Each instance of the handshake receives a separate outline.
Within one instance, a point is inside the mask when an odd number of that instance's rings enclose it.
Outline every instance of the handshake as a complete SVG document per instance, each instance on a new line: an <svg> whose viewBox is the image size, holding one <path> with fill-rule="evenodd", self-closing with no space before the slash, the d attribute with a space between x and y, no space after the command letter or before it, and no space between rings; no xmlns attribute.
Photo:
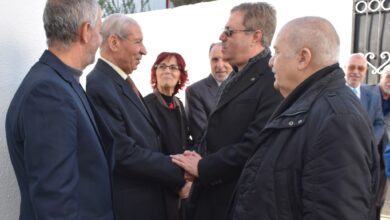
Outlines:
<svg viewBox="0 0 390 220"><path fill-rule="evenodd" d="M186 181L186 183L182 189L180 190L179 195L181 199L185 199L188 198L191 187L193 180L199 176L198 169L198 164L199 162L202 158L199 154L193 151L186 151L182 154L171 155L172 161L174 163L179 166L185 170L184 178Z"/></svg>

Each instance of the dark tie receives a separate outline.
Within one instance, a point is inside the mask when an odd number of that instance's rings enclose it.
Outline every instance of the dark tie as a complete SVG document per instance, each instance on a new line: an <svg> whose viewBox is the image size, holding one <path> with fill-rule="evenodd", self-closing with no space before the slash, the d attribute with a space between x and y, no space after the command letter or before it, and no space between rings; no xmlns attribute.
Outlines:
<svg viewBox="0 0 390 220"><path fill-rule="evenodd" d="M141 98L141 95L139 91L131 78L128 76L126 79L126 80L131 87L134 92L138 97L139 98Z"/></svg>

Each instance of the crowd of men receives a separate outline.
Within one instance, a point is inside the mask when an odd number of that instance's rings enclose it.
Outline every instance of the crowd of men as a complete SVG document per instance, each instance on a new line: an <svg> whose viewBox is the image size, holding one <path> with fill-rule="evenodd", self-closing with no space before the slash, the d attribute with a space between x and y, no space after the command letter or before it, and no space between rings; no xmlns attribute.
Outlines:
<svg viewBox="0 0 390 220"><path fill-rule="evenodd" d="M339 66L340 39L333 25L327 19L312 16L296 18L286 23L274 38L277 21L276 9L266 2L242 3L232 8L219 42L210 46L209 54L211 73L208 77L188 87L186 91L186 112L194 144L182 154L168 155L162 151L161 126L148 108L131 77L147 50L143 42L142 28L134 19L122 14L113 14L102 20L102 12L96 0L47 0L43 18L48 48L24 78L9 107L6 120L7 144L21 193L20 220L74 219L125 220L244 220L263 219L379 220L386 187L386 148L390 131L390 67L382 71L379 85L362 85L367 72L367 62L364 54L352 54L344 68ZM98 47L101 55L87 79L86 91L80 86L79 79L85 67L93 63ZM271 55L271 41L274 51Z"/></svg>

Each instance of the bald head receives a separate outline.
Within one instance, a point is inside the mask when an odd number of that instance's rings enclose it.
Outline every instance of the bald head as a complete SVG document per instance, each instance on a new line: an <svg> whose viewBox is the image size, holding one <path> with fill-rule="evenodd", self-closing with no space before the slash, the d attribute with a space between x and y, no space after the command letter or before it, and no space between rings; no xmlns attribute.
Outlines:
<svg viewBox="0 0 390 220"><path fill-rule="evenodd" d="M292 20L282 27L275 40L274 46L275 50L275 55L270 59L270 64L275 74L275 80L274 84L275 88L279 90L283 96L287 96L300 84L306 79L321 69L334 64L338 62L339 54L339 38L334 28L330 22L323 18L317 17L303 17Z"/></svg>
<svg viewBox="0 0 390 220"><path fill-rule="evenodd" d="M291 47L292 52L296 52L302 48L306 48L310 50L311 54L311 63L318 68L322 68L333 64L338 62L339 59L340 43L339 37L335 29L331 23L327 20L323 18L319 17L302 17L293 20L289 22L282 28L281 33L284 32L283 35L289 43Z"/></svg>

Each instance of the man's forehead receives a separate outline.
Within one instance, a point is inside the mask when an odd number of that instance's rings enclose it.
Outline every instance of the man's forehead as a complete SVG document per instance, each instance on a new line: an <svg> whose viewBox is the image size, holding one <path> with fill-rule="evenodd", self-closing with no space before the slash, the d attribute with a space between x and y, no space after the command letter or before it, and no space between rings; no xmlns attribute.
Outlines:
<svg viewBox="0 0 390 220"><path fill-rule="evenodd" d="M385 71L381 73L383 77L385 77L389 78L390 76L390 70L386 70L388 71Z"/></svg>

